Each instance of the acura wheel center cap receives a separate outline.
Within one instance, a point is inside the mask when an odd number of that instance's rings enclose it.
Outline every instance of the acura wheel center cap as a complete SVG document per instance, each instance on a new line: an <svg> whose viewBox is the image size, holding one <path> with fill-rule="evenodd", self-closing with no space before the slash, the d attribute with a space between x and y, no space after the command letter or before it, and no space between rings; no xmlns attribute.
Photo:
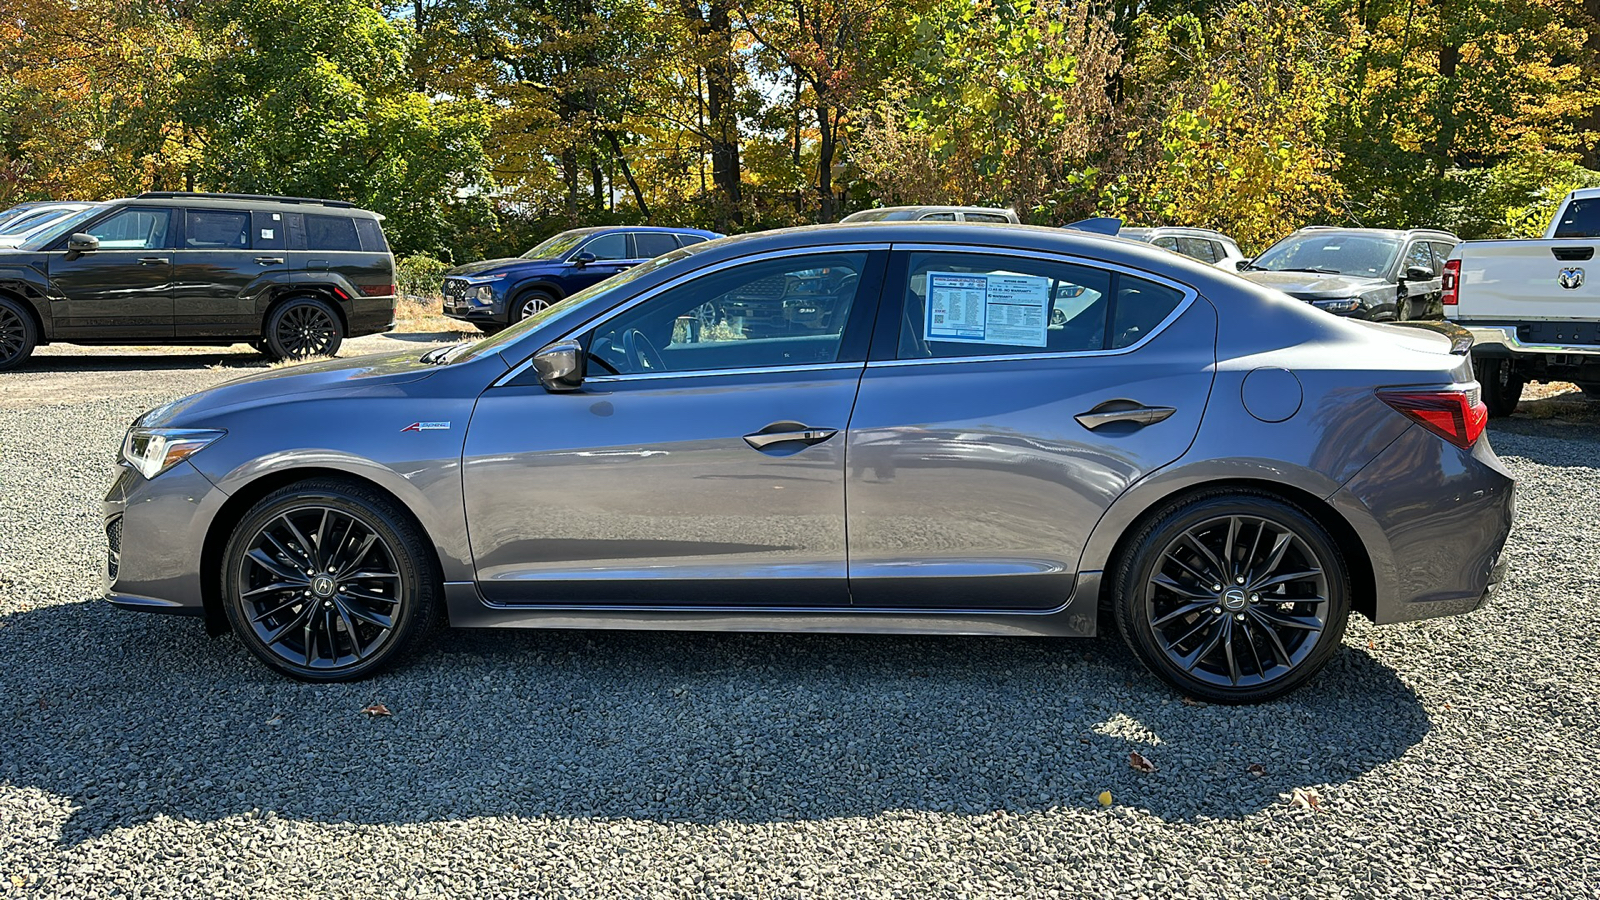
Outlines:
<svg viewBox="0 0 1600 900"><path fill-rule="evenodd" d="M314 595L320 598L327 598L332 597L336 589L336 584L333 578L327 575L318 575L311 580L311 589Z"/></svg>
<svg viewBox="0 0 1600 900"><path fill-rule="evenodd" d="M1236 588L1230 588L1222 594L1222 604L1224 608L1231 612L1236 612L1244 609L1247 604L1247 598L1246 594L1242 589Z"/></svg>

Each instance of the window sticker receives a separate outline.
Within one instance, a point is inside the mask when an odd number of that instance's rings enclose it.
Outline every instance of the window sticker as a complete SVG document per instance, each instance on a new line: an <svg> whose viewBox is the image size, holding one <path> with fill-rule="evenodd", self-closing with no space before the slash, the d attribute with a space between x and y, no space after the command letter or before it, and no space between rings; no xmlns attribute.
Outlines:
<svg viewBox="0 0 1600 900"><path fill-rule="evenodd" d="M281 215L277 213L272 213L272 219L274 222L281 221Z"/></svg>
<svg viewBox="0 0 1600 900"><path fill-rule="evenodd" d="M972 342L1037 347L1046 347L1050 279L1040 276L929 272L924 336L926 340Z"/></svg>
<svg viewBox="0 0 1600 900"><path fill-rule="evenodd" d="M275 229L266 228L260 229L260 236L262 240L274 240Z"/></svg>

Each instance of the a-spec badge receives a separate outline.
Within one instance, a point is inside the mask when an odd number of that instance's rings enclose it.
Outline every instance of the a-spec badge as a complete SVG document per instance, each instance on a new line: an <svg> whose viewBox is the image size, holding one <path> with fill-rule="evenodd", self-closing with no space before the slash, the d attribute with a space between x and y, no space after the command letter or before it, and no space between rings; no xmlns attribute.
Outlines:
<svg viewBox="0 0 1600 900"><path fill-rule="evenodd" d="M423 421L413 423L402 429L400 433L445 430L450 430L452 424L447 421L433 421L431 422Z"/></svg>
<svg viewBox="0 0 1600 900"><path fill-rule="evenodd" d="M1585 272L1583 268L1574 267L1561 269L1557 280L1563 289L1577 289L1583 285L1585 278Z"/></svg>

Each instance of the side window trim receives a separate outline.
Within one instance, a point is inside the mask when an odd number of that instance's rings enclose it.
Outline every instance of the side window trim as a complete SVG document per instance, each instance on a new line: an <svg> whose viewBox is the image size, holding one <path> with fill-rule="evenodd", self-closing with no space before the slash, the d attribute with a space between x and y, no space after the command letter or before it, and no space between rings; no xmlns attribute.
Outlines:
<svg viewBox="0 0 1600 900"><path fill-rule="evenodd" d="M938 244L891 244L890 260L879 305L879 313L867 366L871 368L930 365L966 365L1005 362L1125 355L1140 349L1163 332L1198 300L1199 294L1194 288L1159 274L1104 261L1042 251L1020 250L1012 248L972 247ZM1021 353L977 356L917 359L899 359L898 337L908 281L911 252L971 253L1015 257L1026 260L1046 260L1099 269L1113 274L1113 300L1117 283L1124 274L1176 290L1182 294L1182 298L1168 315L1137 341L1125 347L1098 350ZM1107 311L1107 328L1109 333L1115 312L1114 307Z"/></svg>

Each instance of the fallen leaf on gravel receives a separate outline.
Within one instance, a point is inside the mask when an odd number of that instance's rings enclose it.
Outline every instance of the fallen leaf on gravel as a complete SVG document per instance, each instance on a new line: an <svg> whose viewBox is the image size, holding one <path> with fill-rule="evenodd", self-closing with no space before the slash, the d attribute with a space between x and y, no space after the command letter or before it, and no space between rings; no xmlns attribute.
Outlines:
<svg viewBox="0 0 1600 900"><path fill-rule="evenodd" d="M1203 702L1191 697L1185 696L1182 699L1182 703L1187 706L1196 707L1203 707L1207 705Z"/></svg>
<svg viewBox="0 0 1600 900"><path fill-rule="evenodd" d="M1295 788L1291 794L1281 796L1286 798L1291 806L1314 811L1320 809L1321 799L1317 791L1313 788Z"/></svg>
<svg viewBox="0 0 1600 900"><path fill-rule="evenodd" d="M1129 762L1131 767L1136 770L1145 773L1150 773L1156 771L1157 766L1137 751L1130 751L1129 758Z"/></svg>
<svg viewBox="0 0 1600 900"><path fill-rule="evenodd" d="M365 707L360 711L371 717L387 717L392 715L391 711L384 704L376 703Z"/></svg>
<svg viewBox="0 0 1600 900"><path fill-rule="evenodd" d="M1246 768L1247 773L1257 777L1264 777L1266 773L1265 767L1260 764L1252 764Z"/></svg>
<svg viewBox="0 0 1600 900"><path fill-rule="evenodd" d="M1102 807L1109 807L1113 801L1111 791L1107 790L1102 792L1097 796L1097 800Z"/></svg>
<svg viewBox="0 0 1600 900"><path fill-rule="evenodd" d="M1375 651L1375 643L1373 639L1369 639L1368 643L1368 647L1369 651Z"/></svg>

